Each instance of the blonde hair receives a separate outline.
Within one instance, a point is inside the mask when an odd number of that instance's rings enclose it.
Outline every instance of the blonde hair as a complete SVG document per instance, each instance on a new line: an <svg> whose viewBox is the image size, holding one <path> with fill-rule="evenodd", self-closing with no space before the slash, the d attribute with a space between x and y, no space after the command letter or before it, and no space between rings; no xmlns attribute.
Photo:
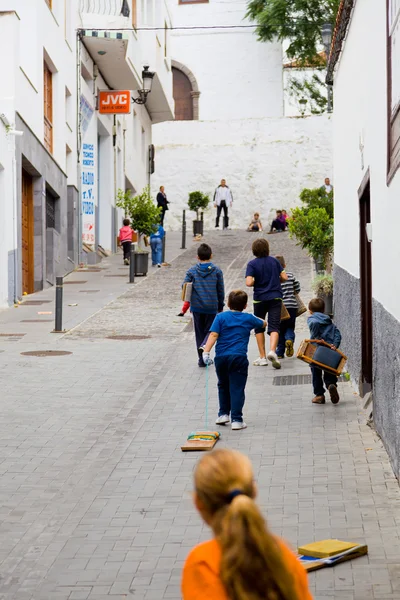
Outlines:
<svg viewBox="0 0 400 600"><path fill-rule="evenodd" d="M208 453L200 459L195 471L194 479L197 496L206 513L215 536L221 547L222 553L220 577L230 600L298 600L294 586L293 577L284 564L279 544L269 531L266 523L255 501L255 489L252 467L249 459L239 452L226 449L221 449Z"/></svg>

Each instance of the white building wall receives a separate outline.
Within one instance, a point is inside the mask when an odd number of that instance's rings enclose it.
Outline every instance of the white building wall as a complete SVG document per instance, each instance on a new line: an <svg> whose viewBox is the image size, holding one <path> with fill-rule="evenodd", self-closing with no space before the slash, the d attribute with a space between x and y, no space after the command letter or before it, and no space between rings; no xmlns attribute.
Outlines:
<svg viewBox="0 0 400 600"><path fill-rule="evenodd" d="M373 297L385 307L396 319L400 320L400 279L391 276L389 284L387 267L400 255L398 228L400 217L400 175L399 171L388 187L386 179L387 151L387 128L386 21L385 10L373 0L356 3L349 34L346 40L335 79L334 152L335 216L335 262L354 276L359 277L359 205L357 192L366 170L370 168L371 190L371 217L373 237L372 249ZM361 56L363 68L355 78ZM362 153L359 146L364 145Z"/></svg>
<svg viewBox="0 0 400 600"><path fill-rule="evenodd" d="M212 0L208 3L190 4L178 4L178 0L174 0L170 5L172 20L175 28L171 37L171 58L183 64L193 73L197 81L200 92L199 106L200 120L213 120L249 117L278 117L283 115L282 62L282 47L280 43L266 43L258 42L253 28L180 30L179 27L201 26L236 25L242 26L250 23L244 17L248 4L242 0L234 0L227 2Z"/></svg>
<svg viewBox="0 0 400 600"><path fill-rule="evenodd" d="M299 193L305 187L313 188L322 185L324 178L332 173L331 121L328 115L303 118L246 119L219 122L209 121L175 122L156 125L153 131L154 143L156 147L156 171L152 179L152 191L154 196L160 185L164 185L170 204L166 219L166 227L173 229L179 229L183 210L187 208L188 193L197 190L210 194L211 199L220 179L225 178L232 191L234 199L230 223L231 227L243 228L248 225L254 212L259 211L265 227L275 209L281 208L290 209L299 203ZM213 226L215 211L212 205L205 214L206 226ZM194 214L188 213L188 219L194 218Z"/></svg>

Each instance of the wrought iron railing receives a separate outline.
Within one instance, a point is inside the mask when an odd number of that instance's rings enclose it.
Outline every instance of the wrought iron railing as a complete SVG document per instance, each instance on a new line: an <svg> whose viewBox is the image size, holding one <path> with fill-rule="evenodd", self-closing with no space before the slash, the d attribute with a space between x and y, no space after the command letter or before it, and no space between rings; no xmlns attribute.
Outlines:
<svg viewBox="0 0 400 600"><path fill-rule="evenodd" d="M129 2L126 0L80 0L80 13L88 13L101 15L108 16L123 16L128 17L130 13Z"/></svg>

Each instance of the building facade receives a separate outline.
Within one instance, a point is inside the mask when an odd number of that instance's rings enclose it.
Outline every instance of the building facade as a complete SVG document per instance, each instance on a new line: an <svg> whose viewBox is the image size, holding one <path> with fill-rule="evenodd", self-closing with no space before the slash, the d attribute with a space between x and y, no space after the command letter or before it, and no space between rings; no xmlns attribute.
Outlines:
<svg viewBox="0 0 400 600"><path fill-rule="evenodd" d="M343 334L343 350L349 357L348 366L352 378L362 395L372 390L374 424L385 445L391 459L396 475L400 475L400 378L399 349L400 329L399 280L396 275L396 264L400 254L400 245L397 225L400 218L400 172L398 168L400 164L400 1L380 2L372 0L344 0L341 5L333 41L327 80L334 83L334 176L335 198L335 318Z"/></svg>
<svg viewBox="0 0 400 600"><path fill-rule="evenodd" d="M149 183L149 147L152 142L152 124L173 118L172 75L168 46L171 22L166 4L161 0L145 0L137 5L135 0L12 0L0 0L0 48L7 61L0 61L0 88L0 195L0 306L7 306L25 294L29 294L54 284L55 277L70 272L80 262L96 262L98 245L107 251L115 250L117 233L122 216L114 205L118 189L140 191ZM134 104L131 113L124 115L100 114L98 110L99 90L129 90L135 98L142 85L142 71L145 64L155 73L152 90L145 105Z"/></svg>

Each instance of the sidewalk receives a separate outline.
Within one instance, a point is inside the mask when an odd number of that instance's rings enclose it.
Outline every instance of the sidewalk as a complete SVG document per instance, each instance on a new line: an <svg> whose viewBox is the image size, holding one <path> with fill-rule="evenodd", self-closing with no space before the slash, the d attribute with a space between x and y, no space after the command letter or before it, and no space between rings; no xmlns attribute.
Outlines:
<svg viewBox="0 0 400 600"><path fill-rule="evenodd" d="M189 319L176 318L181 306L179 288L185 269L195 261L195 245L188 241L188 250L176 257L171 266L158 270L131 287L117 278L106 278L104 272L69 276L87 278L86 289L103 289L99 296L68 290L68 303L79 295L79 317L69 312L64 325L70 330L64 335L48 334L52 323L40 324L41 331L6 315L36 314L42 307L24 307L0 313L0 332L27 334L13 343L0 336L0 460L0 529L3 541L0 551L0 600L102 600L129 598L136 600L179 600L182 564L192 546L210 535L191 505L192 472L199 455L181 453L180 446L192 430L204 427L206 371L197 368L193 333L188 330ZM306 365L295 359L284 359L281 371L250 366L245 413L248 429L236 432L223 427L220 447L234 447L248 454L253 461L261 505L273 530L294 546L330 536L369 543L369 556L309 575L315 600L400 600L399 490L381 442L367 425L361 404L348 383L340 383L341 402L337 405L313 406L311 385L280 377L310 375ZM224 270L227 290L243 286L244 271L255 235L231 231L208 233L204 239L212 245L215 260ZM268 237L273 254L282 254L301 282L303 301L310 299L311 261L283 234ZM22 352L37 349L53 349L73 354L46 358L20 356ZM213 423L217 407L215 372L210 368L210 427ZM306 334L306 318L300 318L297 329L299 342ZM117 273L121 267L110 258L109 274ZM250 340L250 361L257 356L254 338ZM131 339L109 339L129 335Z"/></svg>

